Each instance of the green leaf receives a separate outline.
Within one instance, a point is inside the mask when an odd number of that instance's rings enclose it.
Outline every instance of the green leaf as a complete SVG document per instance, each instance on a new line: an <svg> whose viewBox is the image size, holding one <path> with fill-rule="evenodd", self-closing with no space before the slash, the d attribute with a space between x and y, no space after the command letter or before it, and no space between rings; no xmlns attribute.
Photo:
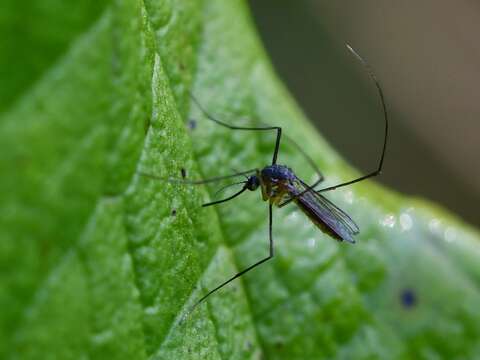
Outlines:
<svg viewBox="0 0 480 360"><path fill-rule="evenodd" d="M276 78L254 32L245 4L241 0L223 1L124 0L72 8L59 1L32 0L28 17L17 17L22 7L12 0L0 22L1 29L22 28L25 32L9 36L0 67L9 80L2 84L2 93L12 94L0 104L1 181L0 188L0 357L9 359L68 358L131 359L271 359L473 358L480 353L480 266L479 234L444 211L424 202L395 194L370 181L333 192L329 197L350 214L362 228L356 246L336 242L316 228L292 206L274 211L275 258L219 291L182 321L192 304L211 288L268 254L267 211L258 193L250 193L214 208L200 208L220 186L193 186L157 181L137 175L139 170L163 177L180 177L184 168L189 178L205 178L268 164L275 135L231 131L206 120L187 95L190 89L210 113L234 125L266 123L279 125L309 153L327 176L326 185L358 176L312 128ZM284 141L279 161L292 167L302 177L310 181L314 173L296 149ZM187 126L194 119L196 127Z"/></svg>

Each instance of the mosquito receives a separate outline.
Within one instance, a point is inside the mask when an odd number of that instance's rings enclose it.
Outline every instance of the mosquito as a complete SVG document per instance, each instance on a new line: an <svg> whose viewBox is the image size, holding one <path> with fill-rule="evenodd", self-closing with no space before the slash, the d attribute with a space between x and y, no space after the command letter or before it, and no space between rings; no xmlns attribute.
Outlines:
<svg viewBox="0 0 480 360"><path fill-rule="evenodd" d="M275 205L280 208L294 202L298 207L319 229L338 241L344 241L354 244L355 240L354 236L359 233L359 227L346 213L321 194L330 191L356 183L379 175L382 170L386 151L388 135L388 118L383 91L376 77L370 67L365 61L350 45L346 44L347 49L361 62L376 87L381 102L385 126L383 144L379 161L376 170L365 175L346 182L316 190L317 186L325 179L313 161L301 148L297 143L287 137L302 154L317 174L318 179L310 186L294 174L292 169L284 165L277 164L278 154L282 136L282 128L278 126L246 127L234 126L219 120L209 113L191 93L193 101L205 117L219 125L233 130L252 131L276 131L276 139L271 164L261 168L252 169L225 176L221 176L203 180L167 179L145 173L139 174L151 178L187 184L202 184L211 183L241 176L245 176L246 180L231 185L243 184L240 190L228 197L203 204L203 207L218 205L234 199L246 191L255 191L260 188L263 201L268 202L269 223L268 227L269 239L269 255L244 269L209 291L194 304L189 313L213 294L234 280L238 278L274 257L274 242L272 234L273 222L272 210Z"/></svg>

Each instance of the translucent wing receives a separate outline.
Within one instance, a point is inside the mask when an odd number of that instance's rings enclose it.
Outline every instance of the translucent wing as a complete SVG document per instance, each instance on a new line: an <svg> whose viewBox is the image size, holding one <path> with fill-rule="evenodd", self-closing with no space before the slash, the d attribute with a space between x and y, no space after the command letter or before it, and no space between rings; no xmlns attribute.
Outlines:
<svg viewBox="0 0 480 360"><path fill-rule="evenodd" d="M329 233L339 240L344 240L353 243L355 242L354 235L359 234L359 229L355 222L343 211L322 195L309 188L303 181L297 178L294 186L289 186L290 195L294 196L300 194L302 194L293 200L305 214L318 226L323 230Z"/></svg>

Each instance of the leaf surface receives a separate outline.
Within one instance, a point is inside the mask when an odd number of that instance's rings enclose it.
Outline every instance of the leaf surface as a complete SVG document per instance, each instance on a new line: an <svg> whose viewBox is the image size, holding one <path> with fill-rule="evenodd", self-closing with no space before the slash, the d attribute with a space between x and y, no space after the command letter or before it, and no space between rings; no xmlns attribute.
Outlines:
<svg viewBox="0 0 480 360"><path fill-rule="evenodd" d="M138 175L139 170L163 177L180 177L183 168L190 179L206 178L269 164L274 143L274 133L234 132L208 121L187 95L192 91L210 113L228 123L243 126L265 123L281 126L289 137L296 139L326 174L326 187L357 175L312 128L275 76L255 34L243 1L151 1L123 0L76 12L83 29L65 35L62 47L44 56L41 70L22 59L4 88L15 94L15 100L5 101L0 121L0 169L5 176L0 177L0 304L4 310L0 318L1 358L198 359L270 359L473 358L480 352L479 234L450 215L422 201L398 195L369 181L326 195L357 221L361 230L356 246L337 242L317 230L293 205L274 211L275 258L216 293L181 322L191 305L210 289L268 254L267 210L258 193L250 193L214 208L201 208L221 185L193 186L152 180ZM284 141L278 162L291 166L303 180L314 181L314 172L295 148ZM75 11L58 5L44 31L61 31L58 19L62 12ZM18 87L13 80L20 71L42 75ZM32 5L34 15L43 13ZM39 48L43 42L31 40ZM12 2L12 13L19 11Z"/></svg>

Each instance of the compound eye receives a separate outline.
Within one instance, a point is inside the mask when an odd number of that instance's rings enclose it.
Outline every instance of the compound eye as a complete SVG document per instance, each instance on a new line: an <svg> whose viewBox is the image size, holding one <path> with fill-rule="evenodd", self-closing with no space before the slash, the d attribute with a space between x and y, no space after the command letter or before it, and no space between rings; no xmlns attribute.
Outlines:
<svg viewBox="0 0 480 360"><path fill-rule="evenodd" d="M260 184L259 179L255 176L250 176L247 182L247 186L246 186L249 190L253 191L257 189L258 188Z"/></svg>

